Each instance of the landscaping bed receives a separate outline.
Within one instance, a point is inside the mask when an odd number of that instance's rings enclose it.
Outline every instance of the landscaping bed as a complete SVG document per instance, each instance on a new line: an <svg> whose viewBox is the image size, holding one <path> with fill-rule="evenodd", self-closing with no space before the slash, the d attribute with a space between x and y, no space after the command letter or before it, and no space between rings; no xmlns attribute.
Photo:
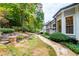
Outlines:
<svg viewBox="0 0 79 59"><path fill-rule="evenodd" d="M79 54L79 45L78 41L74 38L69 37L66 35L59 32L58 32L48 35L43 34L43 36L47 38L52 41L54 41L61 44L65 46L77 54Z"/></svg>
<svg viewBox="0 0 79 59"><path fill-rule="evenodd" d="M64 45L70 49L77 54L79 54L79 42L78 44L68 43L63 43L63 45Z"/></svg>

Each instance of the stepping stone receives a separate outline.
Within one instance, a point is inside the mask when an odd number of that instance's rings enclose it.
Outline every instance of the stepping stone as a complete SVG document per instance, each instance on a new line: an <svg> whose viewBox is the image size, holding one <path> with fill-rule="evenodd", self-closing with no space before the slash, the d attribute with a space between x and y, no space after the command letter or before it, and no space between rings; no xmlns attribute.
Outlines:
<svg viewBox="0 0 79 59"><path fill-rule="evenodd" d="M9 43L9 41L1 41L0 44L5 44Z"/></svg>

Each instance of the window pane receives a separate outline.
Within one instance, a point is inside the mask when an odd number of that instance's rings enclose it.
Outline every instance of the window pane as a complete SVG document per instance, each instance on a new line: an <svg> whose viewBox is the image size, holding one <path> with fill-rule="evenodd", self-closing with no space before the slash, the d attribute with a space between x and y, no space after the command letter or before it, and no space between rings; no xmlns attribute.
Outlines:
<svg viewBox="0 0 79 59"><path fill-rule="evenodd" d="M71 34L73 34L73 16L69 16L71 17L66 17L66 33Z"/></svg>

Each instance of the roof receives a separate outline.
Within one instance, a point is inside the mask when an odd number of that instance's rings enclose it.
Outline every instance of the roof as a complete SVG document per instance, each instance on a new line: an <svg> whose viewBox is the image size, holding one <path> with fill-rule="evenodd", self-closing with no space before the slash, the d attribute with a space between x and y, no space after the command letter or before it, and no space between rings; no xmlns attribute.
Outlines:
<svg viewBox="0 0 79 59"><path fill-rule="evenodd" d="M72 4L71 4L67 6L60 9L53 17L53 18L61 11L65 9L76 5L79 4L79 3L74 3ZM50 21L49 21L44 25L48 25L51 21L54 21L52 20Z"/></svg>
<svg viewBox="0 0 79 59"><path fill-rule="evenodd" d="M71 4L67 6L60 9L53 17L53 18L61 11L65 9L76 5L79 4L79 3L74 3L72 4Z"/></svg>

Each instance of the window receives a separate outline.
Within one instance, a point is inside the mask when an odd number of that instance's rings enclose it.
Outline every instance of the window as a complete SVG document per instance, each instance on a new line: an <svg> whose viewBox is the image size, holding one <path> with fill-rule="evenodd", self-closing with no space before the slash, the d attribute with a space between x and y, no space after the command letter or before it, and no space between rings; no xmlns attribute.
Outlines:
<svg viewBox="0 0 79 59"><path fill-rule="evenodd" d="M52 30L56 31L56 24L53 24L53 29Z"/></svg>
<svg viewBox="0 0 79 59"><path fill-rule="evenodd" d="M53 24L53 27L56 27L56 24Z"/></svg>
<svg viewBox="0 0 79 59"><path fill-rule="evenodd" d="M71 34L73 34L73 16L69 16L71 17L66 17L66 33Z"/></svg>

